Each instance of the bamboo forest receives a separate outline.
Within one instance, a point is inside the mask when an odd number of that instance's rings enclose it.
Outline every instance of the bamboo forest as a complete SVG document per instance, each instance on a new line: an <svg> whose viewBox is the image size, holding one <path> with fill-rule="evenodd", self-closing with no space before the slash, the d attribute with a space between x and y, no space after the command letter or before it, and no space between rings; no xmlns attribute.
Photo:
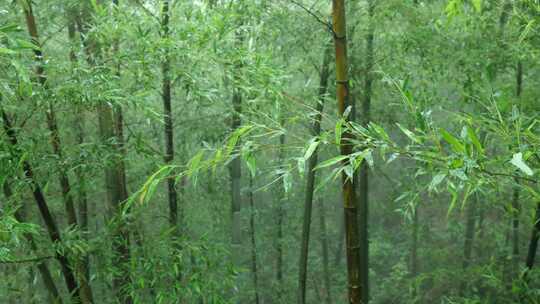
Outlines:
<svg viewBox="0 0 540 304"><path fill-rule="evenodd" d="M540 234L540 39L540 0L0 0L0 304L95 304L471 304L540 303L540 262L537 256Z"/></svg>

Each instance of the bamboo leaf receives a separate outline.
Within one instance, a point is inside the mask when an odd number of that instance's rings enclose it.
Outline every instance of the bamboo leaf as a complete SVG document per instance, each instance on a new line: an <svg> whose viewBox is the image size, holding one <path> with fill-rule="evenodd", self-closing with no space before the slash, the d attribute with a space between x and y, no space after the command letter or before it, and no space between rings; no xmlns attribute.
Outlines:
<svg viewBox="0 0 540 304"><path fill-rule="evenodd" d="M467 127L467 133L469 138L475 147L478 152L482 155L484 154L484 151L482 145L477 136L475 132L472 127Z"/></svg>
<svg viewBox="0 0 540 304"><path fill-rule="evenodd" d="M471 188L472 190L472 186L471 184L467 184L467 186L464 195L461 208L463 209L465 206L471 193L472 193Z"/></svg>
<svg viewBox="0 0 540 304"><path fill-rule="evenodd" d="M482 9L482 0L471 0L472 3L474 8L475 9L477 13L481 13Z"/></svg>
<svg viewBox="0 0 540 304"><path fill-rule="evenodd" d="M254 177L256 174L257 167L256 164L256 159L251 152L250 154L246 154L245 158L246 164L249 170L252 177Z"/></svg>
<svg viewBox="0 0 540 304"><path fill-rule="evenodd" d="M226 157L230 156L236 147L240 138L251 130L252 130L253 126L249 125L245 125L235 130L231 136L230 136L226 146L227 146L226 153Z"/></svg>
<svg viewBox="0 0 540 304"><path fill-rule="evenodd" d="M282 177L283 186L285 193L289 193L292 187L292 177L290 173L290 172L287 171L283 173L283 179Z"/></svg>
<svg viewBox="0 0 540 304"><path fill-rule="evenodd" d="M520 45L526 37L527 37L529 33L532 29L536 21L532 20L528 22L524 29L520 34L518 41Z"/></svg>
<svg viewBox="0 0 540 304"><path fill-rule="evenodd" d="M365 150L362 152L366 154L365 155L364 157L370 168L374 166L374 162L373 158L372 151L368 149L369 150Z"/></svg>
<svg viewBox="0 0 540 304"><path fill-rule="evenodd" d="M340 168L336 168L329 174L320 182L319 183L315 189L314 192L317 192L323 187L333 178L338 175L339 170L338 169Z"/></svg>
<svg viewBox="0 0 540 304"><path fill-rule="evenodd" d="M214 174L220 162L222 161L223 157L222 149L218 149L216 152L212 161L212 170Z"/></svg>
<svg viewBox="0 0 540 304"><path fill-rule="evenodd" d="M31 42L21 39L17 39L16 41L19 48L27 49L40 50L41 48L37 45Z"/></svg>
<svg viewBox="0 0 540 304"><path fill-rule="evenodd" d="M188 173L189 176L193 176L194 175L199 171L201 162L204 154L204 150L200 150L197 154L190 159L187 165Z"/></svg>
<svg viewBox="0 0 540 304"><path fill-rule="evenodd" d="M335 142L338 146L341 142L342 128L343 124L343 120L341 119L336 123L335 130Z"/></svg>
<svg viewBox="0 0 540 304"><path fill-rule="evenodd" d="M5 33L16 31L18 30L19 26L17 24L13 23L14 24L8 24L1 26L0 27L0 32Z"/></svg>
<svg viewBox="0 0 540 304"><path fill-rule="evenodd" d="M331 166L344 160L348 158L348 156L344 155L340 155L322 162L315 168L315 170Z"/></svg>
<svg viewBox="0 0 540 304"><path fill-rule="evenodd" d="M295 160L297 160L297 168L300 175L303 175L305 170L305 158L301 157L299 157Z"/></svg>
<svg viewBox="0 0 540 304"><path fill-rule="evenodd" d="M450 17L450 18L457 15L461 13L462 4L462 0L450 0L447 5L445 9L445 11L448 17Z"/></svg>
<svg viewBox="0 0 540 304"><path fill-rule="evenodd" d="M455 188L456 187L452 185L454 184L449 184L448 189L452 197L447 213L447 218L449 217L455 207L458 198L458 194Z"/></svg>
<svg viewBox="0 0 540 304"><path fill-rule="evenodd" d="M461 153L465 153L465 146L455 137L444 129L441 129L440 131L443 138L443 139L449 143L454 151L454 152Z"/></svg>
<svg viewBox="0 0 540 304"><path fill-rule="evenodd" d="M344 112L342 116L345 118L349 116L349 115L352 111L352 106L348 106L344 111Z"/></svg>
<svg viewBox="0 0 540 304"><path fill-rule="evenodd" d="M4 48L5 47L0 47L0 55L9 55L16 54L16 52L10 49Z"/></svg>
<svg viewBox="0 0 540 304"><path fill-rule="evenodd" d="M534 198L536 201L540 201L540 193L537 192L534 188L524 184L520 185L525 188Z"/></svg>
<svg viewBox="0 0 540 304"><path fill-rule="evenodd" d="M147 201L149 197L151 197L154 192L157 185L160 181L162 176L169 175L173 168L174 167L168 166L164 166L150 176L147 181L143 184L142 188L138 191L139 197L139 203L142 204ZM132 204L132 202L128 202L124 208L123 212L126 212Z"/></svg>
<svg viewBox="0 0 540 304"><path fill-rule="evenodd" d="M384 128L372 122L371 121L370 125L376 133L382 137L386 142L390 142L390 138L386 131L385 132Z"/></svg>
<svg viewBox="0 0 540 304"><path fill-rule="evenodd" d="M392 153L386 162L386 164L388 164L392 162L398 158L399 154L397 153Z"/></svg>
<svg viewBox="0 0 540 304"><path fill-rule="evenodd" d="M531 176L534 174L531 168L527 165L523 159L523 156L521 152L514 154L511 161L510 162L520 170L527 175Z"/></svg>
<svg viewBox="0 0 540 304"><path fill-rule="evenodd" d="M303 160L308 160L313 154L314 152L317 148L319 144L319 141L315 138L310 141L310 144L306 150L306 151L303 158L305 159Z"/></svg>
<svg viewBox="0 0 540 304"><path fill-rule="evenodd" d="M432 180L429 186L429 191L432 191L436 189L436 188L446 177L447 176L446 173L440 173L436 175L435 175Z"/></svg>
<svg viewBox="0 0 540 304"><path fill-rule="evenodd" d="M415 134L409 130L405 128L398 123L396 124L404 134L414 142L419 143L421 142Z"/></svg>
<svg viewBox="0 0 540 304"><path fill-rule="evenodd" d="M343 168L345 173L348 178L349 179L353 180L354 176L354 170L352 166L350 165L348 165Z"/></svg>

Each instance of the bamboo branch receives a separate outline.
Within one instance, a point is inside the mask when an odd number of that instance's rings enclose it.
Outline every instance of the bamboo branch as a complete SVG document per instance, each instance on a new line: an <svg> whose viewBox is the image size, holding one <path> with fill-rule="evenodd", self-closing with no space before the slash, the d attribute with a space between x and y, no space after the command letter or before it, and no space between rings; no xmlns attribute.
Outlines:
<svg viewBox="0 0 540 304"><path fill-rule="evenodd" d="M325 21L319 16L310 9L306 7L300 3L294 0L289 0L290 2L299 7L310 15L314 18L316 19L316 21L323 25L335 36L336 36L336 34L333 29L331 24L330 23Z"/></svg>
<svg viewBox="0 0 540 304"><path fill-rule="evenodd" d="M156 15L153 13L146 7L144 5L140 0L133 0L133 2L139 6L146 14L153 18L160 23L161 23L161 19Z"/></svg>

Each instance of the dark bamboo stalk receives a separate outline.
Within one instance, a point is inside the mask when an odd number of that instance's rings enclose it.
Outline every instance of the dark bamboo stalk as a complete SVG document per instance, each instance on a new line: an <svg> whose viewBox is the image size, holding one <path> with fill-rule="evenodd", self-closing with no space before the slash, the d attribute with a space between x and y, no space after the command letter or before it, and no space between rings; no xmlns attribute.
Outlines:
<svg viewBox="0 0 540 304"><path fill-rule="evenodd" d="M537 207L534 219L533 227L529 244L528 251L526 259L526 264L527 270L524 274L524 279L528 278L527 277L528 270L532 269L534 265L538 244L538 242L540 235L540 203L537 203Z"/></svg>
<svg viewBox="0 0 540 304"><path fill-rule="evenodd" d="M255 214L253 186L253 178L250 173L249 182L249 192L250 214L250 222L251 244L251 264L253 279L253 284L255 301L253 302L256 304L260 303L258 282L259 280L258 276L257 255L256 243L255 220Z"/></svg>
<svg viewBox="0 0 540 304"><path fill-rule="evenodd" d="M418 274L418 238L419 214L418 216L419 209L416 203L413 210L412 234L411 254L410 269L410 275L413 280L412 297L414 301L417 295L417 288L415 280Z"/></svg>
<svg viewBox="0 0 540 304"><path fill-rule="evenodd" d="M120 112L115 107L105 100L100 100L97 105L98 126L100 139L104 146L119 155L114 157L111 162L104 169L107 198L110 211L110 219L120 219L125 203L128 197L126 186L125 166L123 160L125 153L125 148L123 142L123 119ZM133 303L132 295L125 290L131 281L129 269L130 251L130 232L124 223L117 223L112 234L112 246L115 253L113 257L113 263L118 269L113 276L113 288L116 298L119 303L129 304ZM90 66L94 66L98 63L98 59L102 58L100 47L96 42L87 38L88 28L90 23L85 20L80 20L77 24L78 29L81 35L87 62ZM115 9L117 9L118 1L114 0ZM118 45L115 44L114 49L118 50ZM88 16L84 11L83 16ZM117 68L117 76L119 72L119 68Z"/></svg>
<svg viewBox="0 0 540 304"><path fill-rule="evenodd" d="M114 128L115 142L116 143L115 148L120 153L121 157L117 159L116 169L120 172L116 173L120 176L119 185L123 201L127 200L128 196L126 171L125 158L127 154L124 132L124 116L122 106L118 102L113 105ZM116 65L116 75L119 79L121 75L121 63L119 60ZM120 45L119 39L114 41L113 49L114 53L118 53ZM118 14L119 10L119 0L113 0L113 8L115 13Z"/></svg>
<svg viewBox="0 0 540 304"><path fill-rule="evenodd" d="M164 49L164 58L161 65L162 73L162 99L164 111L164 124L165 146L165 151L164 158L165 164L170 164L174 158L174 143L171 98L170 58L170 51L168 45L170 36L169 21L170 17L169 4L169 0L163 0L162 5L161 37L166 45ZM171 176L167 180L169 207L169 224L175 229L175 235L179 233L178 213L177 192L175 184L175 176Z"/></svg>
<svg viewBox="0 0 540 304"><path fill-rule="evenodd" d="M37 262L36 267L37 267L46 289L51 303L56 304L62 304L62 299L60 295L50 271L47 265L45 260L41 260ZM38 252L38 248L32 235L27 232L24 236L28 242L30 246L31 251ZM3 188L4 195L8 201L13 196L13 192L8 182L9 181L4 181ZM21 223L26 222L26 218L21 210L17 210L14 215L16 220Z"/></svg>
<svg viewBox="0 0 540 304"><path fill-rule="evenodd" d="M345 226L343 221L339 223L339 229L337 237L338 242L335 248L334 261L333 263L335 268L339 267L343 256L343 252L345 240Z"/></svg>
<svg viewBox="0 0 540 304"><path fill-rule="evenodd" d="M472 251L474 240L476 221L476 214L477 194L475 197L468 205L466 209L466 223L465 232L463 259L462 266L464 273L466 273L471 263ZM464 295L466 287L466 282L462 282L460 288L460 294Z"/></svg>
<svg viewBox="0 0 540 304"><path fill-rule="evenodd" d="M88 219L88 202L85 177L81 167L77 166L75 170L78 186L78 224L84 240L88 241L89 232ZM74 123L74 127L76 134L76 142L80 147L84 142L84 113L77 107ZM72 44L76 44L76 26L79 17L78 12L74 10L70 10L68 16L69 20L68 25L68 38ZM89 255L87 254L82 258L81 269L82 274L81 283L90 286L90 264ZM69 55L71 63L75 66L78 62L78 58L72 45ZM93 298L91 292L88 292L86 297Z"/></svg>
<svg viewBox="0 0 540 304"><path fill-rule="evenodd" d="M232 258L233 263L237 268L241 267L242 261L242 255L241 251L242 243L242 237L241 202L242 198L241 193L241 159L239 155L235 155L228 168L230 176L231 198L231 209L232 221L231 236ZM241 125L242 105L242 96L240 86L239 88L240 75L242 67L241 59L237 59L234 63L233 79L234 79L232 98L232 110L231 131L233 132L239 129ZM243 35L240 28L235 33L235 43L240 50L243 43ZM240 144L240 140L238 140L234 148L235 153L239 152ZM237 285L241 285L239 276L236 281ZM241 288L237 286L238 290Z"/></svg>
<svg viewBox="0 0 540 304"><path fill-rule="evenodd" d="M60 244L62 241L56 222L49 209L48 205L41 188L34 176L32 168L28 161L24 160L22 164L24 174L27 179L32 190L33 196L35 200L42 218L45 224L49 236L52 242ZM77 282L71 266L65 253L58 251L56 253L56 257L61 267L62 273L68 289L72 295L73 301L79 303L81 300L78 283ZM10 143L14 149L18 150L18 141L16 132L12 125L10 120L4 110L0 108L3 121L3 126Z"/></svg>
<svg viewBox="0 0 540 304"><path fill-rule="evenodd" d="M283 224L285 213L284 205L286 201L286 195L283 183L284 174L283 170L285 170L283 164L284 164L285 154L284 148L285 144L285 134L281 134L279 138L279 149L278 153L279 171L278 180L283 181L277 184L277 197L278 199L276 209L276 219L277 217L276 226L277 230L276 241L276 280L278 288L277 291L277 300L282 302L284 293L284 286L283 282L284 276L284 271L283 269L284 265L283 232ZM282 127L283 125L283 118L282 120Z"/></svg>
<svg viewBox="0 0 540 304"><path fill-rule="evenodd" d="M129 232L124 224L119 224L113 233L113 249L115 253L113 264L121 269L114 274L113 281L114 291L119 302L128 304L132 303L132 297L123 291L130 282L130 276L127 263L130 259L129 236ZM105 186L107 191L109 206L113 218L121 215L124 203L127 197L123 187L123 179L121 166L116 159L113 164L108 165L105 169ZM108 103L100 102L97 109L99 130L101 141L108 146L114 151L115 147L110 145L112 139L116 137L114 130L114 125L113 109Z"/></svg>
<svg viewBox="0 0 540 304"><path fill-rule="evenodd" d="M319 209L320 239L321 245L321 253L323 265L323 276L325 291L325 296L326 304L332 304L331 285L330 281L331 281L330 275L329 264L329 257L328 242L327 233L326 216L325 207L323 201L319 199L318 203Z"/></svg>
<svg viewBox="0 0 540 304"><path fill-rule="evenodd" d="M359 273L360 271L361 299L362 303L367 304L369 301L369 234L368 230L369 226L368 222L369 218L369 168L367 163L363 162L360 167L358 184L359 198L359 220L360 258ZM368 0L368 32L366 38L366 61L364 85L364 91L362 104L361 121L366 128L369 123L372 93L374 55L374 0Z"/></svg>
<svg viewBox="0 0 540 304"><path fill-rule="evenodd" d="M37 62L36 75L39 83L44 90L47 90L47 78L44 65L44 60L35 19L32 8L31 1L26 1L23 7L28 31L36 48L33 49L35 61ZM59 169L59 181L60 183L66 211L68 218L68 223L73 226L77 226L77 220L72 195L70 189L70 183L65 169L62 164ZM48 110L46 111L47 125L50 132L51 144L53 148L53 152L61 162L63 158L61 146L61 142L54 108L52 103L48 100Z"/></svg>
<svg viewBox="0 0 540 304"><path fill-rule="evenodd" d="M517 269L519 256L519 231L520 219L519 219L521 211L520 202L520 196L519 179L514 179L516 185L513 187L512 202L512 261L513 269ZM520 100L522 91L523 73L523 68L522 61L518 60L517 66L516 79L516 97L518 100L518 105L521 104Z"/></svg>
<svg viewBox="0 0 540 304"><path fill-rule="evenodd" d="M309 247L311 218L316 175L315 168L318 162L318 150L317 147L308 160L306 185L304 205L304 210L302 236L300 256L299 267L299 277L298 304L304 304L306 300L306 291L307 271ZM322 114L324 107L325 96L327 92L329 73L329 69L331 54L331 45L325 48L323 58L323 62L320 73L320 81L318 91L318 100L316 106L316 114L314 118L312 132L314 136L319 136L321 132L321 126Z"/></svg>

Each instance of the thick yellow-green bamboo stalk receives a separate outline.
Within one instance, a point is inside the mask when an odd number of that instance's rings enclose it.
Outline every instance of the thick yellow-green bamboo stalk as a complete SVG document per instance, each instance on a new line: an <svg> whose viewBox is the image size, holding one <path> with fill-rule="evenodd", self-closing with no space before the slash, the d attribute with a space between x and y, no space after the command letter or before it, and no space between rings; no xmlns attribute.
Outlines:
<svg viewBox="0 0 540 304"><path fill-rule="evenodd" d="M349 303L354 304L362 303L361 298L361 291L359 271L360 259L360 255L358 225L358 216L357 202L352 179L344 172L342 178L342 188L344 204L345 229L347 258ZM333 31L335 47L336 69L337 99L339 115L348 122L349 118L345 113L345 109L350 105L349 99L350 99L348 75L347 48L346 27L345 0L333 0L332 12L333 22ZM340 147L341 155L348 155L352 154L352 147L350 143L351 135L349 131L345 131L340 141ZM345 160L343 165L348 165L348 160Z"/></svg>

